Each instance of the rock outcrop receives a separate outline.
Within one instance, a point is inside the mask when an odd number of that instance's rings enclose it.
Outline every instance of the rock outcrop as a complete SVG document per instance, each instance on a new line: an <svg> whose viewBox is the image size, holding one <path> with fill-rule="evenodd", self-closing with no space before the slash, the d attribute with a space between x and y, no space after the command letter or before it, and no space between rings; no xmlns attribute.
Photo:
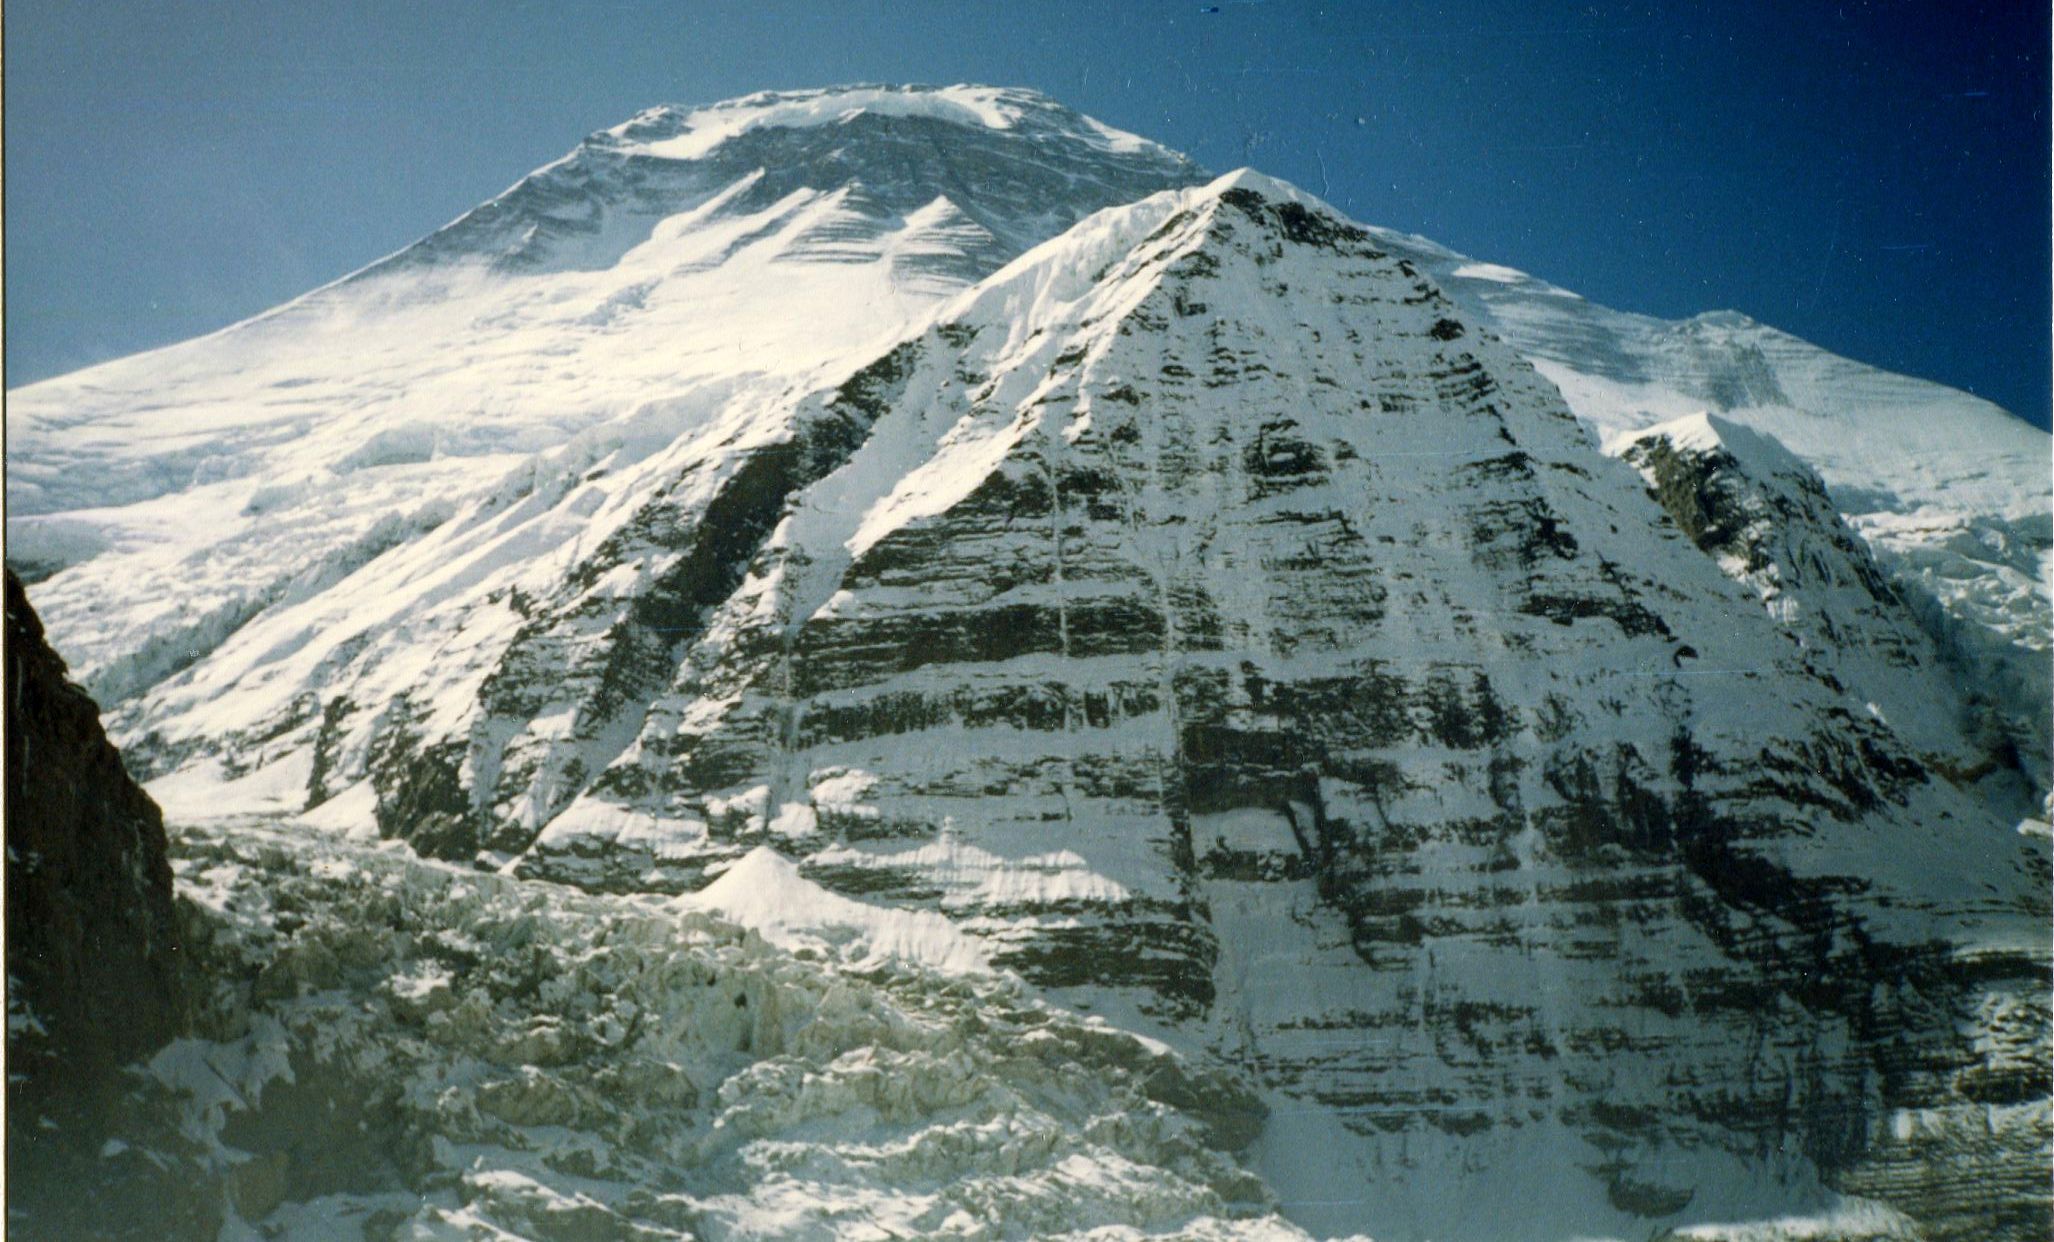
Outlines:
<svg viewBox="0 0 2054 1242"><path fill-rule="evenodd" d="M19 579L7 576L7 914L10 1032L12 1076L28 1075L22 1090L40 1091L52 1076L32 1069L46 1056L64 1067L62 1075L102 1073L168 1040L181 1023L181 969L163 822L157 806L130 778L100 724L98 706L67 679L64 661L49 645Z"/></svg>
<svg viewBox="0 0 2054 1242"><path fill-rule="evenodd" d="M102 729L96 704L67 678L65 662L50 647L19 578L6 574L6 743L7 1123L10 1207L39 1204L60 1209L78 1188L66 1179L98 1157L124 1084L120 1069L178 1034L186 1019L186 986L164 829L158 807L130 778Z"/></svg>
<svg viewBox="0 0 2054 1242"><path fill-rule="evenodd" d="M2031 713L2010 711L1994 680L1962 670L1960 656L1938 643L1923 625L1918 598L1889 577L1866 542L1838 515L1819 476L1777 441L1717 415L1702 413L1613 437L1604 449L1634 465L1674 523L1730 577L1755 589L1769 613L1796 639L1806 662L1827 682L1861 689L1866 712L1888 721L1926 763L1962 784L1976 785L1992 806L2029 810L2049 781L2047 742Z"/></svg>
<svg viewBox="0 0 2054 1242"><path fill-rule="evenodd" d="M1373 229L1381 243L1421 266L1460 304L1479 315L1561 389L1572 410L1608 440L1707 412L1728 424L1772 437L1816 473L1835 507L1870 547L1880 568L1934 636L1970 693L1992 702L2031 759L2046 755L2054 713L2048 673L2054 666L2054 489L2049 483L2047 434L1984 400L1928 381L1862 366L1732 311L1713 311L1674 321L1616 311L1526 273L1462 256L1423 238Z"/></svg>

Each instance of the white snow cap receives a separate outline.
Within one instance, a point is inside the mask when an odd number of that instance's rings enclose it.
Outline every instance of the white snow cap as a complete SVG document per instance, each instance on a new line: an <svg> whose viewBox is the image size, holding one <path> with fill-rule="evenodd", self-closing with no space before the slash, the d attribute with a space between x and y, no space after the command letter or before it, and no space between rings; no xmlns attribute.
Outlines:
<svg viewBox="0 0 2054 1242"><path fill-rule="evenodd" d="M964 84L942 87L869 85L865 84L794 92L763 92L703 107L666 105L646 110L606 133L638 146L641 153L667 159L699 159L727 140L757 128L808 128L845 122L861 114L927 118L971 128L1012 130L1031 114L1064 117L1105 151L1125 153L1151 149L1158 144L1073 113L1033 90Z"/></svg>

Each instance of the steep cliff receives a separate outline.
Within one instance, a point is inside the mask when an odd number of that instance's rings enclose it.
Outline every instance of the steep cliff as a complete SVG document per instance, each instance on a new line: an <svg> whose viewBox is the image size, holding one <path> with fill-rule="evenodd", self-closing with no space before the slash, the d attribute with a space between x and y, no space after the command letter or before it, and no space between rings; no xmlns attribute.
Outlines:
<svg viewBox="0 0 2054 1242"><path fill-rule="evenodd" d="M158 807L130 778L102 729L96 704L67 679L65 663L50 647L19 578L6 574L6 749L7 1119L10 1207L61 1207L100 1153L124 1089L120 1068L165 1044L186 1021L186 982L164 830Z"/></svg>
<svg viewBox="0 0 2054 1242"><path fill-rule="evenodd" d="M1608 440L1707 412L1728 425L1772 437L1817 475L1831 503L1870 547L1880 570L1906 599L1970 696L1988 706L1983 725L1999 727L2037 773L2043 794L2050 790L2045 764L2054 712L2049 676L2054 660L2054 490L2050 484L2048 435L1985 400L1927 381L1865 367L1733 311L1712 311L1674 322L1613 310L1530 274L1456 253L1427 239L1377 229L1378 241L1428 271L1456 301L1477 313L1559 387L1575 413Z"/></svg>
<svg viewBox="0 0 2054 1242"><path fill-rule="evenodd" d="M10 1035L23 1041L13 1069L24 1092L56 1086L52 1075L31 1069L46 1055L78 1075L105 1071L166 1040L178 1028L181 991L178 942L162 814L130 778L100 725L98 707L66 678L65 662L50 647L19 579L7 577L7 864Z"/></svg>
<svg viewBox="0 0 2054 1242"><path fill-rule="evenodd" d="M2044 715L2017 702L2017 693L2047 680L2045 667L2007 694L2003 678L1934 636L1924 624L1916 590L1890 578L1867 543L1838 515L1818 474L1774 440L1707 412L1615 436L1604 447L1635 466L1672 520L1731 577L1755 589L1770 614L1799 641L1807 661L1834 683L1861 687L1868 713L1886 719L1929 763L1964 785L1982 782L1990 804L2031 809L2035 791L2049 787L2049 746Z"/></svg>

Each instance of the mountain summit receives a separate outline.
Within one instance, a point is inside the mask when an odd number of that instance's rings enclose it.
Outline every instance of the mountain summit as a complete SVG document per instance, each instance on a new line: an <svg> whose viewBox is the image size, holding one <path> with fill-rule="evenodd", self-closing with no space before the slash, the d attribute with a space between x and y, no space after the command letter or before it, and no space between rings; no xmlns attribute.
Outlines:
<svg viewBox="0 0 2054 1242"><path fill-rule="evenodd" d="M41 556L40 604L175 820L207 820L193 841L305 839L296 902L366 844L478 873L455 899L495 911L568 884L652 944L649 911L740 921L795 959L823 1028L785 1022L761 986L733 1001L720 1039L762 1061L726 1081L698 1150L807 1228L1019 1227L997 1191L939 1217L876 1189L883 1162L1032 1169L1030 1230L1293 1228L1397 1238L1628 1235L1785 1217L1808 1236L2027 1236L2046 1216L2046 783L1968 642L2016 644L1876 552L1845 514L1936 512L1946 480L1881 445L1816 466L1754 429L1843 398L1802 376L1875 373L1723 317L1668 337L1506 270L1350 221L1306 193L1248 170L1208 180L1182 158L1021 91L857 87L642 113L410 249L276 312L198 341L23 390L8 411L21 543ZM1094 1066L1062 1109L1124 1152L1180 1170L1155 1217L1138 1188L1093 1199L1106 1158L1043 1169L1007 1127L1032 1100L967 1051L945 1104L886 1091L889 1032L815 981L837 959L865 978L898 962L1072 1012L1033 1045ZM423 1185L464 1177L465 1209L499 1229L536 1217L539 1187L624 1234L686 1219L636 1181L673 1164L505 1155L558 1147L588 1064L557 1047L521 1060L517 1138L422 1147ZM421 999L455 985L409 974L375 993L436 1040L483 1038L517 1009ZM2031 515L2004 471L1962 511L2032 541ZM688 1186L692 1227L747 1234L732 1203ZM1150 1113L1142 1143L1094 1111L1121 1093ZM778 1200L795 1170L863 1194ZM1917 506L1859 491L1882 477L1926 481ZM859 1134L851 1115L937 1128ZM730 1152L743 1125L790 1138ZM1574 324L1612 333L1579 354Z"/></svg>
<svg viewBox="0 0 2054 1242"><path fill-rule="evenodd" d="M883 257L881 240L918 222L927 240L896 256L905 272L920 273L923 255L940 277L982 276L1010 257L1071 225L1083 212L1197 178L1200 171L1176 153L1078 114L1035 92L967 86L940 88L862 86L815 91L763 93L702 108L658 107L587 139L577 150L370 272L416 264L481 259L516 270L610 266L664 221L704 206L703 220L753 216L794 198L834 200L836 217L797 236L786 257L821 262L859 262Z"/></svg>
<svg viewBox="0 0 2054 1242"><path fill-rule="evenodd" d="M1203 177L1183 156L1095 122L1033 92L982 88L858 88L760 95L700 109L655 108L584 143L413 246L277 309L203 338L23 389L8 431L23 442L9 473L10 510L17 515L133 503L192 485L270 474L531 451L705 381L762 373L790 375L891 339L912 316L1096 210ZM31 522L14 531L18 556L51 567L67 559L64 536ZM207 412L179 421L153 416L169 402ZM774 307L759 295L768 286L785 291ZM777 309L804 303L803 320ZM535 358L557 360L538 375Z"/></svg>

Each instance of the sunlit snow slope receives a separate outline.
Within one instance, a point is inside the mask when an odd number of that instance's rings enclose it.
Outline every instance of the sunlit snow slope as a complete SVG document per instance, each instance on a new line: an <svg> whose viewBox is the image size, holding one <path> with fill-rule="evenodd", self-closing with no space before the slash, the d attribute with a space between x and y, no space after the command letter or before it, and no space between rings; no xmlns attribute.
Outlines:
<svg viewBox="0 0 2054 1242"><path fill-rule="evenodd" d="M386 603L415 615L511 560L531 558L577 534L586 514L557 507L581 478L620 473L682 437L729 435L718 415L869 359L924 310L1091 211L1194 178L1187 160L1025 92L964 87L935 90L860 89L759 95L699 110L657 108L608 130L407 250L287 305L213 335L17 390L8 399L8 559L32 577L95 556L91 574L54 579L36 597L78 672L103 703L130 698L210 652L251 618L281 616L322 594L380 552L413 541L495 486L531 491L526 522L451 556L438 587ZM111 612L95 584L120 581L124 605Z"/></svg>

